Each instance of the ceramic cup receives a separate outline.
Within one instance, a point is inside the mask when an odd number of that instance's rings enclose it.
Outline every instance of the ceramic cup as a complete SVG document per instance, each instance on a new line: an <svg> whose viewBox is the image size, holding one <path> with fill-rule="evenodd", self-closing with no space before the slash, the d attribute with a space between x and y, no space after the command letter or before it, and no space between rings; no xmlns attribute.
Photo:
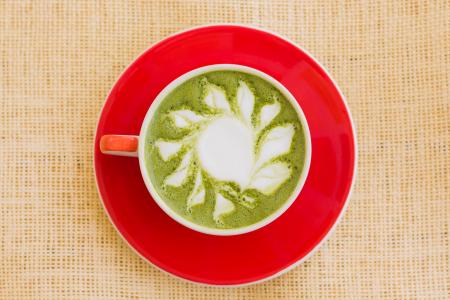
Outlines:
<svg viewBox="0 0 450 300"><path fill-rule="evenodd" d="M177 222L193 230L207 234L216 235L234 235L247 233L258 229L267 225L282 215L291 205L297 198L306 180L310 165L311 159L311 142L310 133L307 121L303 112L298 103L291 93L279 82L265 73L255 69L246 66L233 64L216 64L202 67L192 70L175 79L161 91L152 103L149 108L142 124L139 136L131 135L110 134L102 136L100 140L100 149L102 153L106 154L122 156L137 157L139 161L141 175L149 192L154 200L164 212ZM192 222L184 218L171 209L159 195L152 183L149 176L145 161L145 137L151 120L160 103L177 87L186 81L196 76L213 71L225 71L225 70L242 72L257 76L266 80L278 89L291 103L296 110L300 121L304 129L305 143L305 157L304 166L296 187L289 199L276 211L272 214L258 222L248 226L244 227L229 229L219 229L206 227Z"/></svg>

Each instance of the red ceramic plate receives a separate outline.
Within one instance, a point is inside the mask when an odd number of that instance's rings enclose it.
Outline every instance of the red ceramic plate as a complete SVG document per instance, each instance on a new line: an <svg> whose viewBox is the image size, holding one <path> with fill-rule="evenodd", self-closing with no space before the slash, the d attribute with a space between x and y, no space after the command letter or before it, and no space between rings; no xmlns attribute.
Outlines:
<svg viewBox="0 0 450 300"><path fill-rule="evenodd" d="M187 280L211 285L236 285L253 283L277 276L303 261L317 248L330 232L343 212L351 189L355 173L355 137L350 116L342 95L325 70L307 53L290 42L274 34L258 29L234 25L217 25L198 28L174 35L154 45L129 66L116 83L108 97L100 117L95 138L95 171L99 192L106 210L112 222L123 237L142 257L164 271ZM143 182L137 159L104 155L99 151L99 138L105 134L127 134L138 135L144 117L152 101L167 84L188 71L207 65L227 63L244 65L263 71L281 82L297 99L305 114L311 131L312 149L312 159L309 175L301 193L292 206L277 220L254 232L236 236L213 236L200 233L184 227L166 215L152 199Z"/></svg>

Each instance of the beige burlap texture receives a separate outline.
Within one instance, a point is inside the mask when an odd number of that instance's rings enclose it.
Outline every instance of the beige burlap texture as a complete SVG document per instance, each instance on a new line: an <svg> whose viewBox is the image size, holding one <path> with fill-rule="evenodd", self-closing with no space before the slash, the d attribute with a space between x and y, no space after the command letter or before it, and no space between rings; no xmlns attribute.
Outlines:
<svg viewBox="0 0 450 300"><path fill-rule="evenodd" d="M446 1L208 1L40 1L0 1L0 299L348 299L450 299L450 92L450 2ZM108 92L124 68L146 48L170 34L194 26L214 22L238 22L264 27L284 35L310 51L328 68L345 94L357 128L359 147L359 172L349 208L334 234L310 260L277 279L248 287L229 289L199 286L176 279L156 269L137 256L122 240L107 219L96 191L92 162L93 135L98 115Z"/></svg>

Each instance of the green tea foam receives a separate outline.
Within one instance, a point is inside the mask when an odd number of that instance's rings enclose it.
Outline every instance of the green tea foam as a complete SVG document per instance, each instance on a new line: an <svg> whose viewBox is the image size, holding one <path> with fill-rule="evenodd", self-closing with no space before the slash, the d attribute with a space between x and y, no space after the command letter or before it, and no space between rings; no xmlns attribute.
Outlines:
<svg viewBox="0 0 450 300"><path fill-rule="evenodd" d="M285 96L271 83L257 76L237 71L216 71L202 74L188 80L177 87L160 102L150 123L145 138L145 160L150 179L161 199L173 210L183 218L199 225L211 228L239 228L254 224L266 218L275 212L291 197L301 176L305 161L305 134L296 110Z"/></svg>

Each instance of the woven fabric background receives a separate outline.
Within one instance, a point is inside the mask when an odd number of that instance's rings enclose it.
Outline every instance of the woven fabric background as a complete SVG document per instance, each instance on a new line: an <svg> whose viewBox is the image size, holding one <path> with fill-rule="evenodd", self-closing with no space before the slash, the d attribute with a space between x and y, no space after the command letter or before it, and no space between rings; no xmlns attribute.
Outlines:
<svg viewBox="0 0 450 300"><path fill-rule="evenodd" d="M0 1L0 299L359 299L450 299L450 1L247 1L99 1ZM260 26L282 34L307 49L327 67L346 95L357 128L359 147L359 168L357 181L348 211L332 237L310 260L285 275L263 284L231 289L198 286L171 277L149 265L129 249L110 224L102 207L95 187L92 162L93 135L98 115L108 92L124 68L149 46L170 34L194 26L213 22L236 22Z"/></svg>

